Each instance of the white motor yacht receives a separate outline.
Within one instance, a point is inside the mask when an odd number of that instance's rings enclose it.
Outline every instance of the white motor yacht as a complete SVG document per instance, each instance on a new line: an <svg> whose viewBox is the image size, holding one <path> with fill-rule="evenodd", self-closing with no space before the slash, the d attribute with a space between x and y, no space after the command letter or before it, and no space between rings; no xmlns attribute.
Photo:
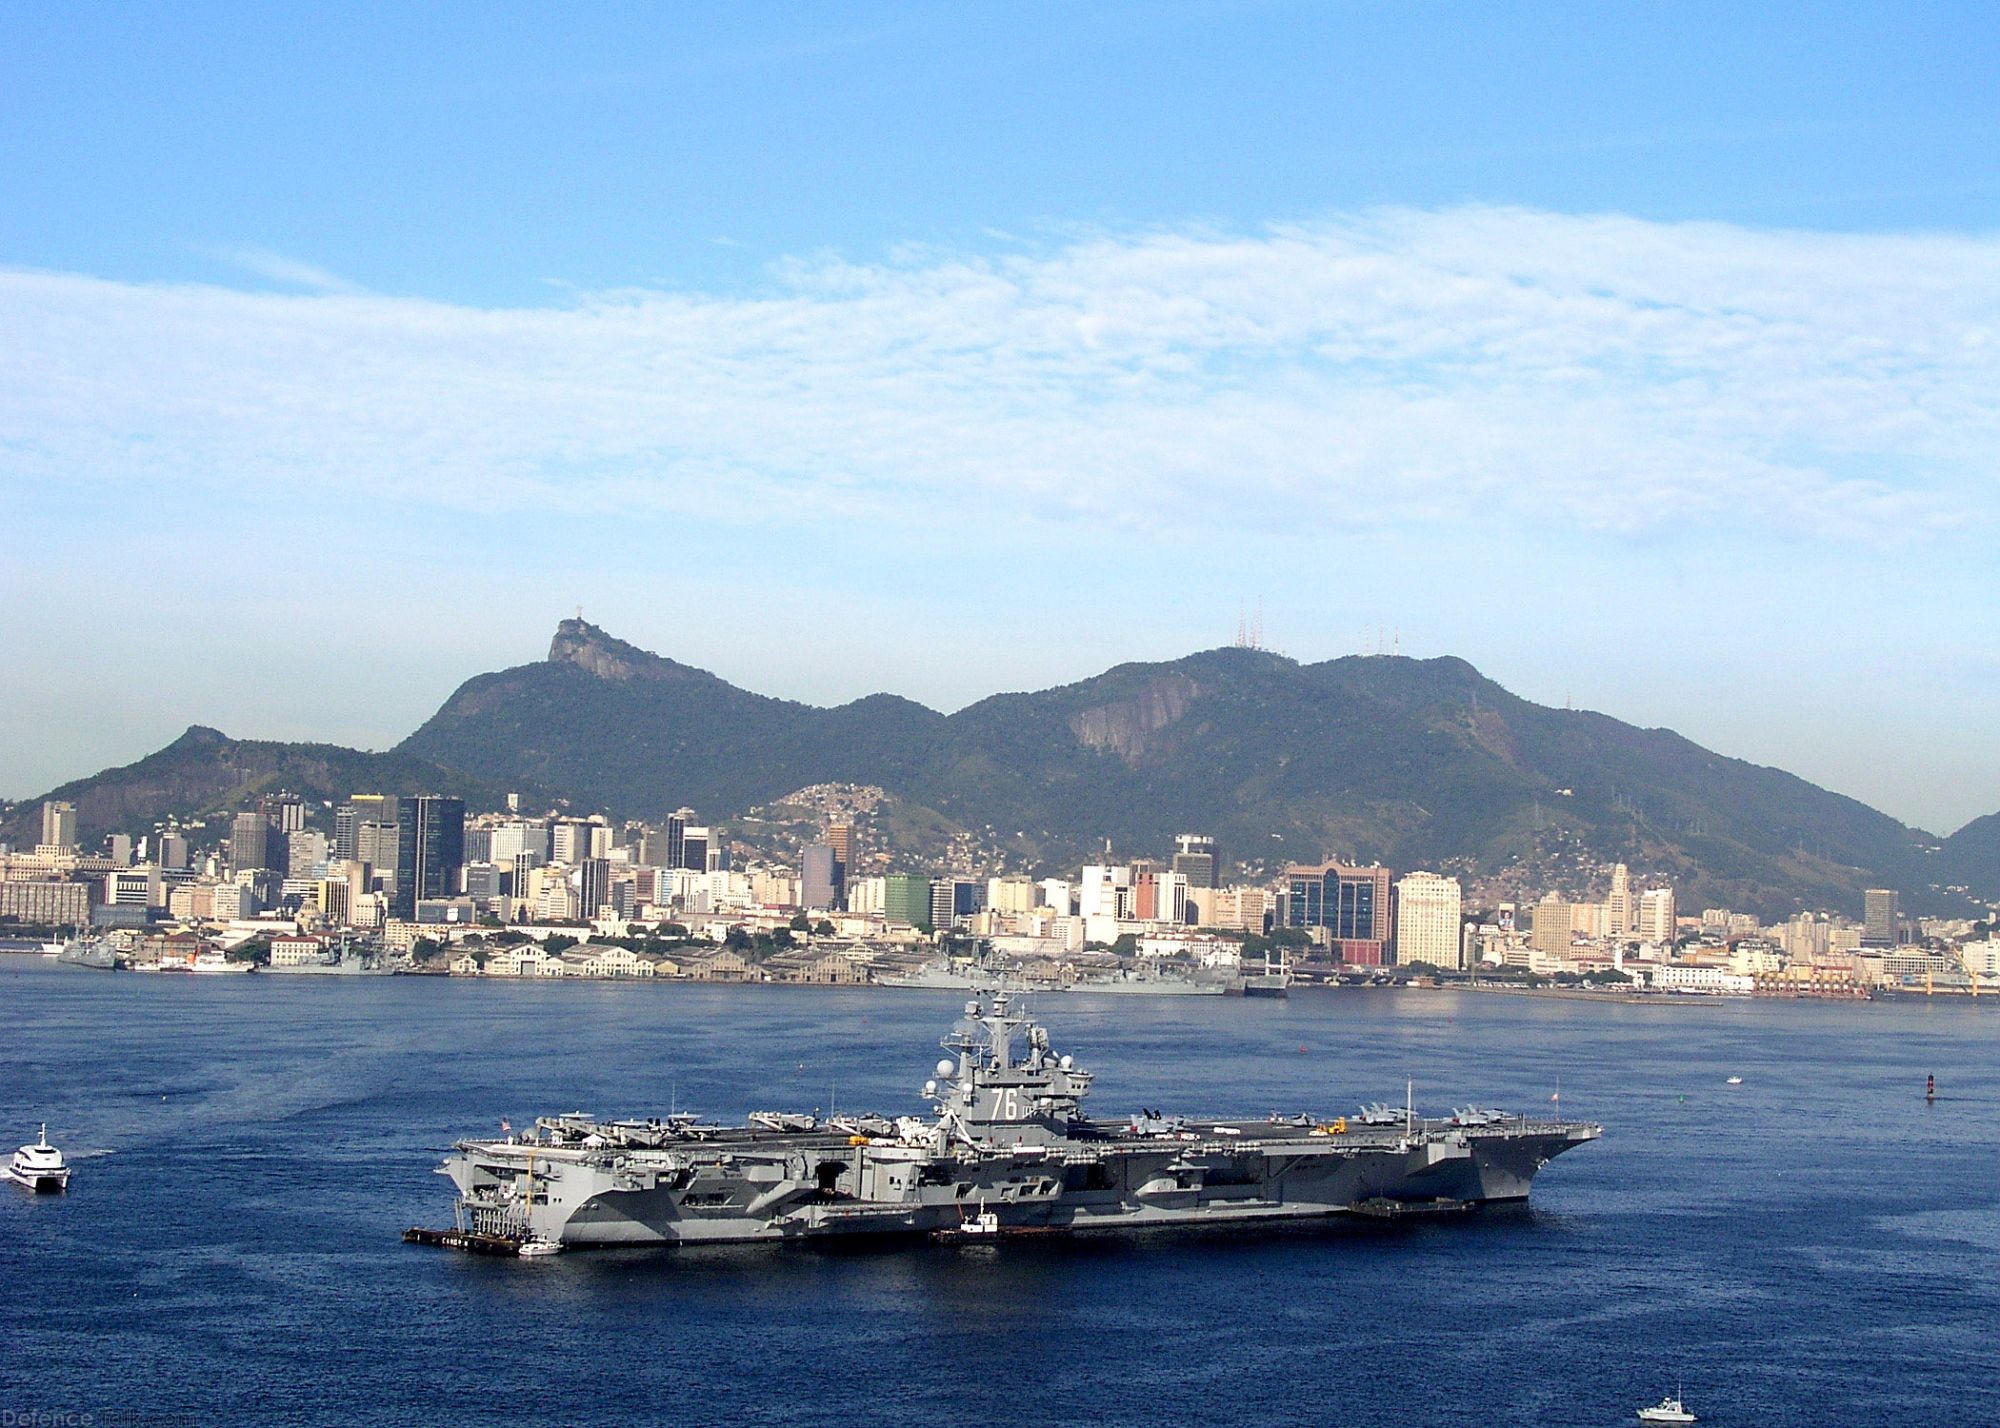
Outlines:
<svg viewBox="0 0 2000 1428"><path fill-rule="evenodd" d="M66 1189L70 1171L60 1151L46 1142L46 1125L42 1125L36 1143L23 1146L16 1152L6 1167L6 1177L38 1193L56 1193Z"/></svg>
<svg viewBox="0 0 2000 1428"><path fill-rule="evenodd" d="M1697 1423L1696 1415L1686 1409L1678 1390L1676 1395L1663 1398L1657 1406L1641 1408L1636 1414L1641 1423L1683 1425Z"/></svg>

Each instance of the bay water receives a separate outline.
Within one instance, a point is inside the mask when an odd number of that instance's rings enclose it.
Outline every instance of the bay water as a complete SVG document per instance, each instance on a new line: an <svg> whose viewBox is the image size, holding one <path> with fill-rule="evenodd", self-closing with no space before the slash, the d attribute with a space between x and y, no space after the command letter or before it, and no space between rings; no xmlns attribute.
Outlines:
<svg viewBox="0 0 2000 1428"><path fill-rule="evenodd" d="M29 1139L42 1120L76 1166L69 1195L0 1194L0 1411L116 1423L432 1423L1015 1424L1618 1424L1680 1383L1705 1425L1944 1424L2000 1421L2000 1014L1961 1000L1873 1005L1760 1002L1602 1003L1427 990L1299 992L1288 1000L1050 995L1035 1004L1055 1043L1098 1073L1093 1112L1336 1113L1414 1093L1424 1111L1474 1103L1598 1119L1607 1134L1546 1167L1527 1210L1441 1224L1153 1234L969 1246L764 1247L570 1253L538 1261L486 1260L402 1244L403 1228L450 1223L451 1184L431 1172L452 1140L564 1110L644 1116L678 1108L733 1122L760 1108L912 1113L962 995L865 989L100 973L0 958L0 1150Z"/></svg>

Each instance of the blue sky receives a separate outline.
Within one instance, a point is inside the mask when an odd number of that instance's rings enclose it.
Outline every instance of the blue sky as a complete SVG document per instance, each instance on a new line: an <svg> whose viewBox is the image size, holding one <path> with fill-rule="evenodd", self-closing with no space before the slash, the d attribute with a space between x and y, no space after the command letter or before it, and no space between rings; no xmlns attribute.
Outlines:
<svg viewBox="0 0 2000 1428"><path fill-rule="evenodd" d="M2000 805L2000 607L1992 577L2000 364L1998 31L1989 6L1427 5L324 7L310 13L186 5L12 8L0 16L0 452L15 693L0 713L0 791L16 796L152 749L195 720L241 735L393 743L472 672L537 657L556 618L577 605L617 633L767 692L828 703L887 687L941 707L1227 641L1241 603L1261 601L1271 642L1304 659L1351 653L1396 630L1406 654L1460 653L1524 695L1674 727L1724 752L1782 765L1940 832Z"/></svg>

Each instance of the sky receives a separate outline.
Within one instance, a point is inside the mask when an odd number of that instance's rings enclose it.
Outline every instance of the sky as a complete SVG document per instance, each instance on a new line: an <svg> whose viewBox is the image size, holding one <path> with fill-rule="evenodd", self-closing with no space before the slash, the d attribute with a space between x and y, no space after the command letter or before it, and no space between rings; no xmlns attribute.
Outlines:
<svg viewBox="0 0 2000 1428"><path fill-rule="evenodd" d="M1989 6L1268 3L306 7L116 4L0 8L0 569L7 591L0 795L19 797L148 753L196 722L240 736L393 745L473 673L538 659L566 614L761 692L829 704L888 689L942 708L1225 643L1260 608L1267 645L1306 661L1381 650L1463 657L1526 698L1593 709L1794 772L1940 834L2000 807L2000 153L2000 33Z"/></svg>

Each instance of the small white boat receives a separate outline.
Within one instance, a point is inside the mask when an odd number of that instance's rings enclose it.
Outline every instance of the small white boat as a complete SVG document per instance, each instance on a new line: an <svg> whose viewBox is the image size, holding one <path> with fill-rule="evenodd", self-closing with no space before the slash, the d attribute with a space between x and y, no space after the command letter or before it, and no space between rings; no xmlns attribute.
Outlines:
<svg viewBox="0 0 2000 1428"><path fill-rule="evenodd" d="M254 964L248 961L232 961L221 951L211 948L200 951L188 964L186 970L194 974L239 974L253 972Z"/></svg>
<svg viewBox="0 0 2000 1428"><path fill-rule="evenodd" d="M66 1189L70 1171L60 1151L46 1142L46 1125L42 1125L36 1143L20 1147L6 1166L5 1177L38 1193L58 1193Z"/></svg>
<svg viewBox="0 0 2000 1428"><path fill-rule="evenodd" d="M950 1240L963 1239L978 1239L998 1237L1001 1227L997 1213L990 1210L982 1210L955 1225L946 1227L933 1232L937 1238Z"/></svg>
<svg viewBox="0 0 2000 1428"><path fill-rule="evenodd" d="M517 1252L519 1257L544 1257L559 1254L564 1248L559 1241L536 1237L525 1240L520 1246Z"/></svg>
<svg viewBox="0 0 2000 1428"><path fill-rule="evenodd" d="M1641 1423L1683 1425L1697 1423L1697 1417L1686 1408L1677 1388L1676 1395L1664 1398L1658 1406L1640 1408L1636 1414Z"/></svg>
<svg viewBox="0 0 2000 1428"><path fill-rule="evenodd" d="M1733 1075L1725 1079L1725 1084L1735 1086L1743 1084L1743 1078L1739 1075Z"/></svg>

